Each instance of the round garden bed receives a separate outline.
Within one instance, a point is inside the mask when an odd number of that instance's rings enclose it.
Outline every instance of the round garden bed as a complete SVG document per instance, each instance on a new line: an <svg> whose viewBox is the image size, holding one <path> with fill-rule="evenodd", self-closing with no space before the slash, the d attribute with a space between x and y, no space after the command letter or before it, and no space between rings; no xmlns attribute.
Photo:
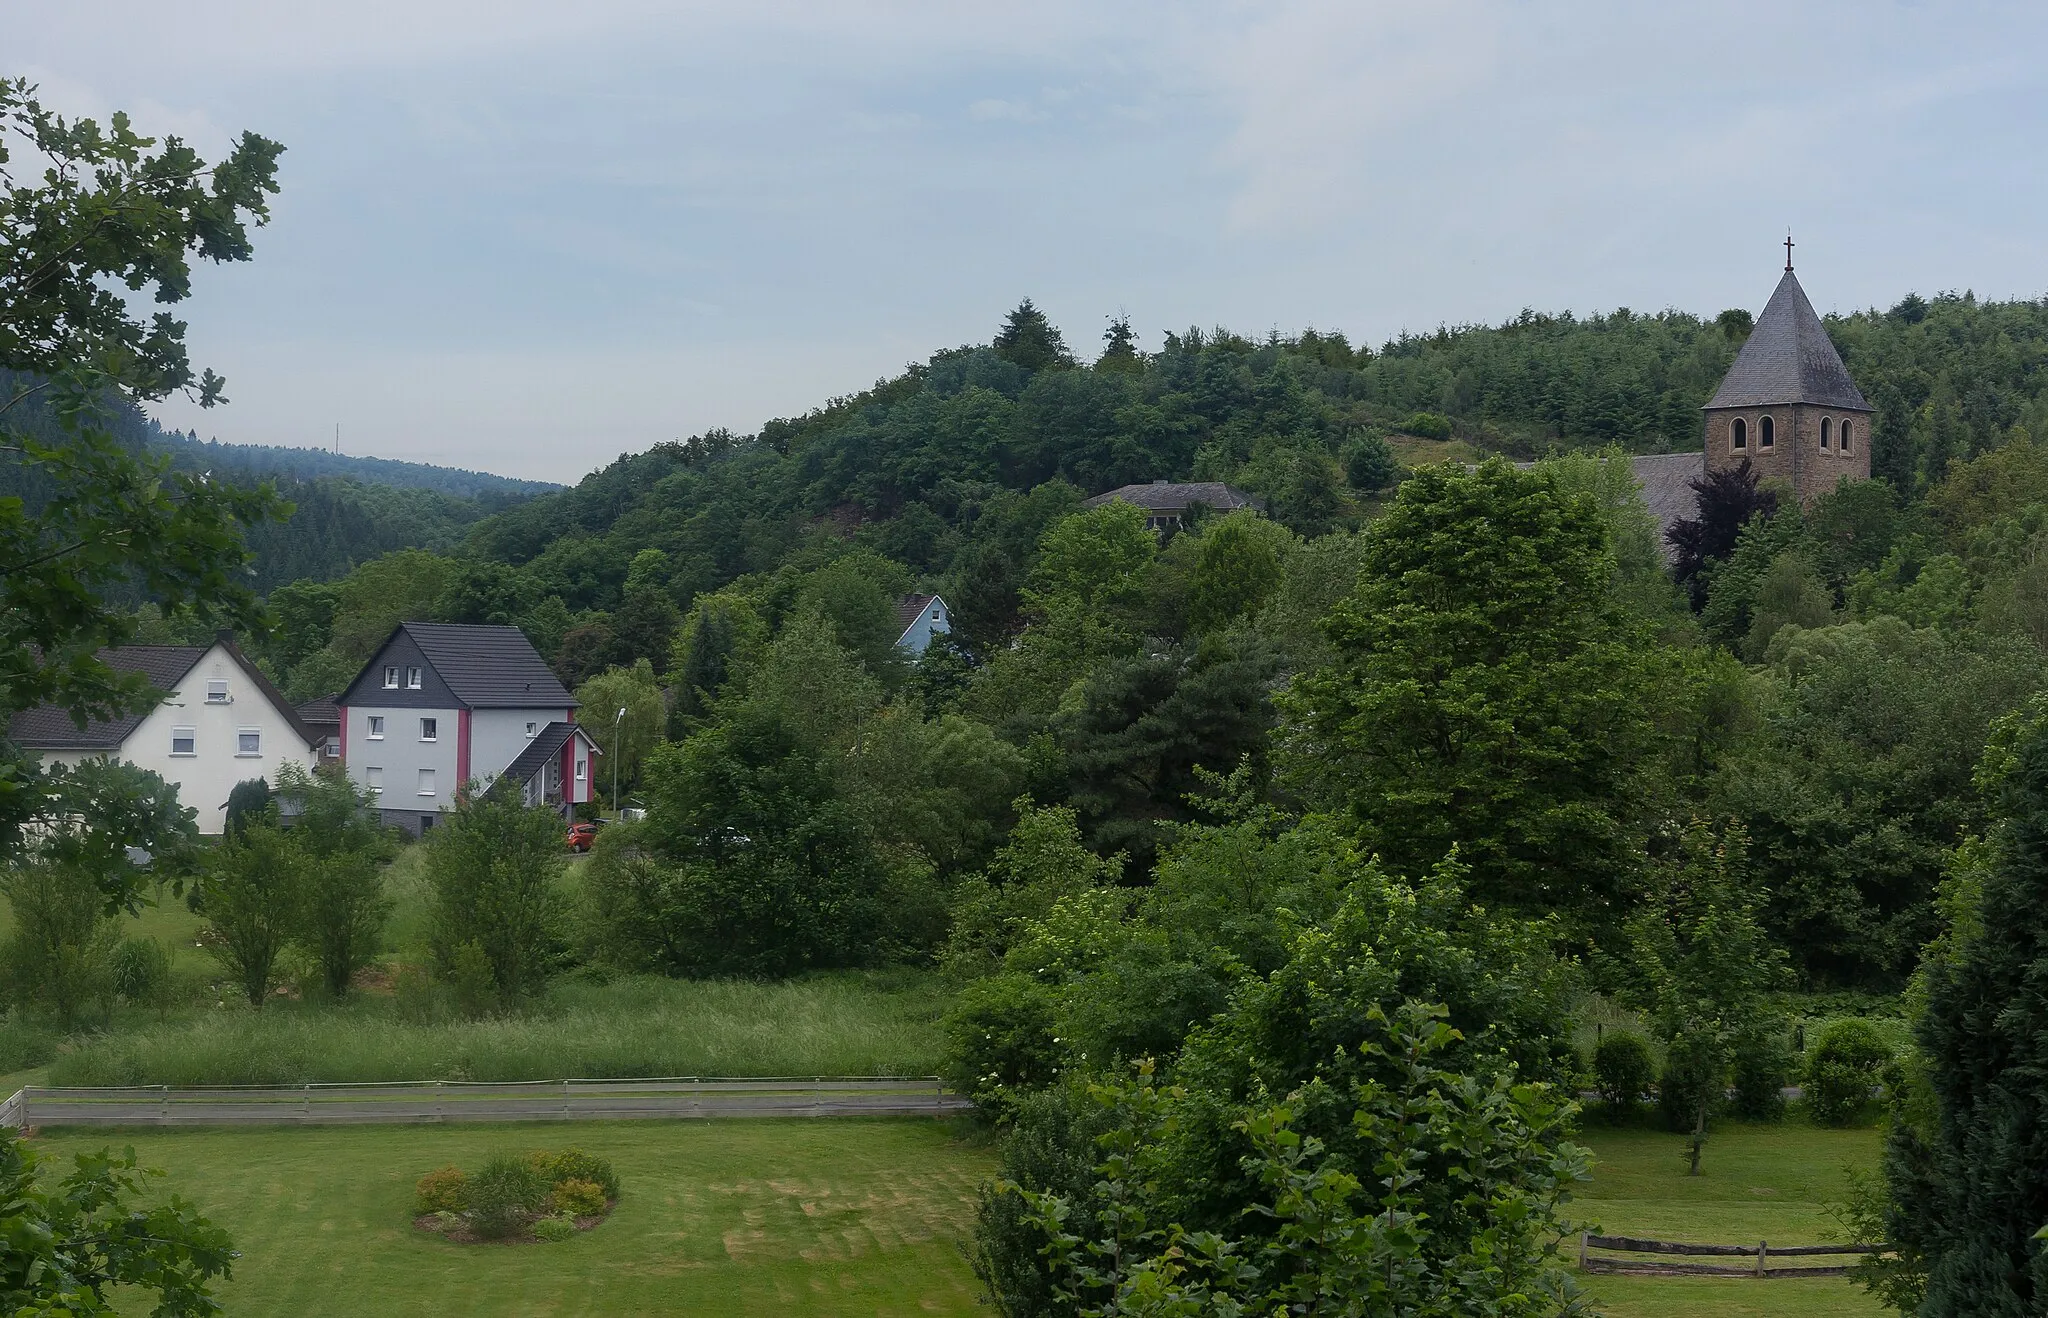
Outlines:
<svg viewBox="0 0 2048 1318"><path fill-rule="evenodd" d="M618 1181L608 1161L571 1149L558 1151L538 1150L524 1156L497 1156L472 1175L455 1166L440 1167L420 1178L416 1188L414 1228L463 1244L528 1244L558 1242L595 1227L607 1219L619 1198Z"/></svg>

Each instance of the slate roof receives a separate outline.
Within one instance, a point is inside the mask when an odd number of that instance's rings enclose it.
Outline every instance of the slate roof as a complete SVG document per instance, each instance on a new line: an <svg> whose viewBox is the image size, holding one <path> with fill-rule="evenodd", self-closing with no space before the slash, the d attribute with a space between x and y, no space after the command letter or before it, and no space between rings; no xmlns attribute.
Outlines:
<svg viewBox="0 0 2048 1318"><path fill-rule="evenodd" d="M577 703L518 627L506 626L409 622L400 624L457 699L472 708L512 708L544 706L579 707Z"/></svg>
<svg viewBox="0 0 2048 1318"><path fill-rule="evenodd" d="M1631 456L1630 465L1649 510L1658 523L1660 544L1668 560L1675 556L1675 550L1664 537L1675 522L1697 516L1697 498L1689 483L1705 475L1705 454L1701 452Z"/></svg>
<svg viewBox="0 0 2048 1318"><path fill-rule="evenodd" d="M566 721L558 720L549 723L534 737L491 786L494 792L508 783L507 792L521 787L538 773L552 760L558 758L564 746L583 729L579 725ZM593 741L590 748L593 754L600 753ZM590 740L585 732L585 741Z"/></svg>
<svg viewBox="0 0 2048 1318"><path fill-rule="evenodd" d="M1203 504L1222 513L1248 507L1261 508L1262 504L1252 496L1221 482L1195 482L1179 483L1155 481L1149 483L1131 484L1098 495L1086 501L1086 507L1096 507L1113 500L1121 500L1139 506L1155 514L1178 514L1194 504Z"/></svg>
<svg viewBox="0 0 2048 1318"><path fill-rule="evenodd" d="M67 711L50 704L18 712L9 723L8 738L24 748L58 750L117 750L147 716L148 710L118 719L89 721L81 730ZM99 650L97 657L120 673L142 672L151 687L168 693L200 660L211 647L140 645Z"/></svg>
<svg viewBox="0 0 2048 1318"><path fill-rule="evenodd" d="M115 720L92 720L81 730L68 712L50 704L19 712L10 722L8 738L28 750L118 750L154 708ZM175 689L214 645L190 646L134 645L99 650L98 658L120 672L141 672L152 687L167 694ZM270 679L244 654L225 631L216 640L260 692L280 712L310 747L321 739L289 703Z"/></svg>
<svg viewBox="0 0 2048 1318"><path fill-rule="evenodd" d="M1854 383L1792 271L1788 268L1706 409L1804 403L1866 412L1871 410Z"/></svg>
<svg viewBox="0 0 2048 1318"><path fill-rule="evenodd" d="M296 711L301 720L310 725L339 725L341 718L339 708L334 697L324 697L302 703L296 707Z"/></svg>

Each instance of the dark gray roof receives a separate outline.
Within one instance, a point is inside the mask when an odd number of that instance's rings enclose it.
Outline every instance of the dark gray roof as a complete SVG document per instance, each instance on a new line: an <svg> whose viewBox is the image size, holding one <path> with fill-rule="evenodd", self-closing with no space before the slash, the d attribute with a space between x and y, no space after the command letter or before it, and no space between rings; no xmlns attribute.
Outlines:
<svg viewBox="0 0 2048 1318"><path fill-rule="evenodd" d="M493 783L491 790L496 791L503 785L507 791L514 790L529 781L544 768L581 729L579 725L558 719L546 725Z"/></svg>
<svg viewBox="0 0 2048 1318"><path fill-rule="evenodd" d="M1871 410L1849 374L1792 271L1788 268L1707 409L1803 403L1861 411Z"/></svg>
<svg viewBox="0 0 2048 1318"><path fill-rule="evenodd" d="M340 712L335 697L324 697L305 702L297 706L296 710L300 718L309 725L338 725L340 721Z"/></svg>
<svg viewBox="0 0 2048 1318"><path fill-rule="evenodd" d="M473 708L555 706L575 708L578 704L518 627L506 626L406 622L398 628L408 634L459 701Z"/></svg>
<svg viewBox="0 0 2048 1318"><path fill-rule="evenodd" d="M1690 484L1705 473L1705 456L1703 452L1631 456L1630 465L1649 510L1658 523L1660 545L1668 558L1676 553L1664 537L1674 523L1697 515L1697 500Z"/></svg>
<svg viewBox="0 0 2048 1318"><path fill-rule="evenodd" d="M8 738L24 748L42 750L118 750L152 710L113 720L92 720L81 730L68 712L51 704L19 712L10 722ZM213 647L140 645L99 650L97 657L118 671L142 673L151 687L168 695ZM245 656L228 632L221 632L215 643L224 647L229 656L310 747L320 739L264 672Z"/></svg>
<svg viewBox="0 0 2048 1318"><path fill-rule="evenodd" d="M50 704L18 712L10 722L8 738L24 748L56 750L117 750L148 714L148 710L118 719L89 721L82 730L67 711ZM207 653L209 646L137 645L99 650L97 657L121 673L142 673L152 688L168 693Z"/></svg>
<svg viewBox="0 0 2048 1318"><path fill-rule="evenodd" d="M1162 481L1127 485L1096 496L1086 501L1086 507L1096 507L1113 500L1122 500L1158 514L1178 513L1197 503L1219 511L1232 511L1247 507L1258 508L1263 507L1257 499L1222 482L1197 482L1175 483Z"/></svg>

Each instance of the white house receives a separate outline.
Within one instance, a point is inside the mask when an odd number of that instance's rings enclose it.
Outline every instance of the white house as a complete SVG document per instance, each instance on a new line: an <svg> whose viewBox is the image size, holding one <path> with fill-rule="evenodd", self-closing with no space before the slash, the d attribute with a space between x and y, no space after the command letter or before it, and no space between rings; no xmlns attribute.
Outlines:
<svg viewBox="0 0 2048 1318"><path fill-rule="evenodd" d="M944 600L937 595L911 594L898 601L896 612L899 635L896 644L914 657L922 655L936 636L950 631L950 614Z"/></svg>
<svg viewBox="0 0 2048 1318"><path fill-rule="evenodd" d="M98 657L120 671L141 673L165 698L147 713L78 725L68 712L51 705L23 711L10 722L9 739L47 764L74 765L91 758L117 759L154 772L177 787L180 803L195 810L199 831L212 836L224 831L226 800L236 783L260 777L275 785L279 768L289 762L309 769L317 765L320 741L268 678L224 632L207 646L127 646L102 651Z"/></svg>
<svg viewBox="0 0 2048 1318"><path fill-rule="evenodd" d="M591 800L597 746L574 719L578 705L518 627L408 622L399 625L337 700L341 756L352 779L376 795L383 822L417 835L432 827L468 784L488 791L502 777L517 783L525 804L555 806L566 815L571 806Z"/></svg>

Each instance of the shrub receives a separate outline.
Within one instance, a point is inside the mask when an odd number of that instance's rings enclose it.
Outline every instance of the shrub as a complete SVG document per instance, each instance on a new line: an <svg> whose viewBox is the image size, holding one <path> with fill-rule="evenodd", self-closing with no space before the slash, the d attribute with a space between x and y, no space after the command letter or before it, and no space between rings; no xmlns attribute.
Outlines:
<svg viewBox="0 0 2048 1318"><path fill-rule="evenodd" d="M450 1165L433 1170L420 1178L416 1185L417 1211L422 1214L446 1212L459 1212L468 1207L469 1199L467 1176L457 1167Z"/></svg>
<svg viewBox="0 0 2048 1318"><path fill-rule="evenodd" d="M115 950L112 960L112 971L115 990L131 1004L163 1010L169 1006L172 992L171 957L163 945L154 938L124 938Z"/></svg>
<svg viewBox="0 0 2048 1318"><path fill-rule="evenodd" d="M1665 1066L1658 1085L1660 1108L1670 1129L1683 1133L1694 1131L1702 1100L1709 1120L1725 1102L1725 1076L1712 1049L1682 1035L1669 1043Z"/></svg>
<svg viewBox="0 0 2048 1318"><path fill-rule="evenodd" d="M600 1185L592 1181L572 1178L557 1182L552 1193L555 1211L572 1217L593 1216L604 1212L608 1196Z"/></svg>
<svg viewBox="0 0 2048 1318"><path fill-rule="evenodd" d="M443 1210L432 1213L432 1229L443 1233L450 1232L457 1229L463 1225L463 1220L460 1214L453 1211Z"/></svg>
<svg viewBox="0 0 2048 1318"><path fill-rule="evenodd" d="M529 1156L529 1161L548 1182L558 1186L565 1182L577 1181L595 1184L604 1199L616 1199L619 1194L619 1181L609 1160L590 1155L574 1147L558 1151L537 1151Z"/></svg>
<svg viewBox="0 0 2048 1318"><path fill-rule="evenodd" d="M1753 1120L1775 1120L1782 1117L1785 1105L1783 1090L1792 1074L1792 1059L1782 1040L1774 1034L1759 1033L1739 1040L1736 1047L1733 1070L1734 1110L1742 1117Z"/></svg>
<svg viewBox="0 0 2048 1318"><path fill-rule="evenodd" d="M1407 418L1402 427L1407 433L1418 437L1437 440L1446 440L1450 438L1452 427L1450 419L1442 414L1418 411Z"/></svg>
<svg viewBox="0 0 2048 1318"><path fill-rule="evenodd" d="M1824 1029L1808 1058L1805 1096L1814 1120L1822 1125L1843 1126L1852 1123L1872 1099L1883 1067L1892 1061L1893 1052L1867 1022L1854 1018L1838 1021Z"/></svg>
<svg viewBox="0 0 2048 1318"><path fill-rule="evenodd" d="M560 1216L543 1217L533 1223L532 1230L535 1237L543 1242L558 1243L570 1239L576 1232L575 1224L571 1219Z"/></svg>
<svg viewBox="0 0 2048 1318"><path fill-rule="evenodd" d="M1344 448L1344 459L1348 484L1362 492L1374 492L1393 484L1399 473L1398 462L1390 445L1375 431L1360 437Z"/></svg>
<svg viewBox="0 0 2048 1318"><path fill-rule="evenodd" d="M1616 1030L1605 1035L1596 1049L1593 1061L1595 1086L1605 1104L1616 1113L1627 1113L1648 1096L1656 1080L1654 1062L1648 1045L1639 1035Z"/></svg>
<svg viewBox="0 0 2048 1318"><path fill-rule="evenodd" d="M515 1233L547 1208L551 1185L526 1159L501 1157L491 1160L469 1183L469 1211L471 1226L478 1236L487 1239L502 1239Z"/></svg>
<svg viewBox="0 0 2048 1318"><path fill-rule="evenodd" d="M949 1087L970 1095L981 1112L997 1121L1005 1121L1019 1091L1040 1087L1056 1079L1061 1052L1056 1036L1056 997L1051 989L1026 975L1004 974L976 982L964 989L947 1020L948 1051L941 1073Z"/></svg>

